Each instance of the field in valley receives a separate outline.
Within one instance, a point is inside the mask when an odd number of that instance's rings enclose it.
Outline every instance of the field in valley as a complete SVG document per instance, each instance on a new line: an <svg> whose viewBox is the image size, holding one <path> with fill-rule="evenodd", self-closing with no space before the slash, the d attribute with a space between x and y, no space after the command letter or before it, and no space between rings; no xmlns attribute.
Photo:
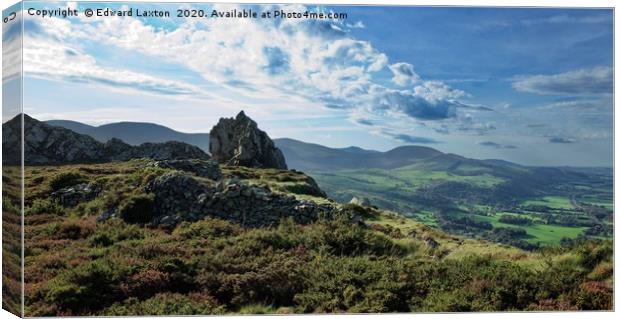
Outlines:
<svg viewBox="0 0 620 319"><path fill-rule="evenodd" d="M486 166L467 164L448 167L425 167L413 165L392 169L360 169L316 171L310 173L330 196L341 202L347 202L353 197L366 197L374 206L395 211L427 225L444 229L453 233L517 244L526 247L558 244L563 240L585 237L608 239L613 235L613 190L610 172L602 170L579 170L579 175L551 184L534 186L529 190L518 187L521 177L517 166L499 170ZM535 174L524 167L525 174Z"/></svg>

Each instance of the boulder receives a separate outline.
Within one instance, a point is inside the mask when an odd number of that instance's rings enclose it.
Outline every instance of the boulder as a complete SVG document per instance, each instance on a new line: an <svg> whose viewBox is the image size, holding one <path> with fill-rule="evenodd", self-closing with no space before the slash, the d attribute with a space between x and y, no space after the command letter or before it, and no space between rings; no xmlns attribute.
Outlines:
<svg viewBox="0 0 620 319"><path fill-rule="evenodd" d="M151 166L178 170L192 173L198 176L208 178L214 180L218 180L222 177L222 173L218 163L212 160L190 159L185 159L183 160L166 160L153 162Z"/></svg>
<svg viewBox="0 0 620 319"><path fill-rule="evenodd" d="M215 160L223 165L267 168L288 169L282 152L276 146L266 133L258 128L256 123L242 111L234 118L224 118L220 119L217 125L213 127L210 133L210 152Z"/></svg>
<svg viewBox="0 0 620 319"><path fill-rule="evenodd" d="M54 199L61 205L65 207L75 207L80 203L90 201L97 197L101 190L99 186L92 184L82 183L74 186L63 188L51 194Z"/></svg>
<svg viewBox="0 0 620 319"><path fill-rule="evenodd" d="M365 197L359 197L355 196L348 202L351 204L355 204L361 206L371 206L371 203L369 199Z"/></svg>

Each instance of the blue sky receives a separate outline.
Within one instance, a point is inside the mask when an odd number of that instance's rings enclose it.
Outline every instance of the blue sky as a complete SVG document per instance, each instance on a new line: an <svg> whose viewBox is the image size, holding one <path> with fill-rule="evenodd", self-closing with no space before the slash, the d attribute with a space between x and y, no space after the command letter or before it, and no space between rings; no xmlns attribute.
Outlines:
<svg viewBox="0 0 620 319"><path fill-rule="evenodd" d="M231 117L243 109L272 137L288 137L333 147L357 146L384 151L400 145L416 144L475 158L497 158L530 165L612 166L613 129L612 10L540 9L385 7L306 7L295 5L283 7L251 7L259 12L277 9L300 12L322 10L348 13L348 19L339 21L152 18L45 18L26 16L24 49L25 111L38 119L71 119L95 125L119 121L138 121L159 123L184 132L208 132L221 116ZM26 3L26 7L47 8L122 8L123 3L45 3ZM174 15L177 8L191 5L129 5L134 9L167 9ZM190 4L196 9L227 11L236 6ZM3 85L10 85L11 79L5 76Z"/></svg>

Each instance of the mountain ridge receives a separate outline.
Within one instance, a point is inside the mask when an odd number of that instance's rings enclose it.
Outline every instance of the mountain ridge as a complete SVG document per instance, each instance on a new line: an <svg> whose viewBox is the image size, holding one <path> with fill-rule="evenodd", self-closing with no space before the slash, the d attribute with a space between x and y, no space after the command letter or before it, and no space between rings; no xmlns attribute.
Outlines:
<svg viewBox="0 0 620 319"><path fill-rule="evenodd" d="M163 125L146 122L123 121L95 126L82 123L77 121L65 120L51 120L43 122L51 125L63 127L74 131L81 134L85 134L90 136L101 142L105 142L112 138L118 138L131 145L138 145L148 142L154 142L158 143L170 141L177 141L187 143L198 147L207 153L209 150L209 133L188 133L177 131Z"/></svg>
<svg viewBox="0 0 620 319"><path fill-rule="evenodd" d="M482 164L496 167L501 166L516 168L533 167L499 159L473 159L450 153L444 153L431 147L416 145L409 145L399 146L385 152L366 149L356 146L337 148L330 147L315 143L307 142L289 138L277 138L273 140L276 146L283 152L287 162L292 169L313 171L361 168L377 168L390 169L415 164L419 164L423 161L432 159L445 162L445 166L440 165L442 169L457 161ZM208 133L189 133L181 132L160 124L145 122L122 121L95 126L72 120L49 120L43 122L51 125L63 127L92 137L101 142L105 142L112 138L118 138L133 146L148 142L160 143L170 141L177 141L196 146L209 154L209 141L210 137ZM553 166L543 166L539 168L560 168Z"/></svg>
<svg viewBox="0 0 620 319"><path fill-rule="evenodd" d="M11 164L19 163L23 160L26 165L45 165L79 163L92 163L114 161L123 161L134 158L171 159L171 158L180 159L192 158L199 159L210 159L209 155L196 146L177 141L168 141L161 143L146 142L136 146L129 145L119 138L113 137L104 142L98 140L87 134L83 134L64 127L51 125L33 118L26 114L21 114L2 124L3 138L2 145L4 157L2 163ZM21 158L22 152L16 151L21 149L23 131L23 144L24 159ZM80 127L79 123L72 123L74 127Z"/></svg>
<svg viewBox="0 0 620 319"><path fill-rule="evenodd" d="M301 141L289 138L273 139L277 147L282 150L289 166L294 169L303 170L329 170L365 167L366 168L394 168L407 165L436 156L445 154L435 149L424 146L410 145L400 146L385 152L370 150L355 146L340 148L333 148L318 144ZM51 120L44 122L52 125L59 126L76 131L77 133L89 135L103 143L111 138L118 138L131 145L137 145L147 142L164 142L173 140L190 144L198 147L209 153L209 133L186 133L174 130L163 125L153 123L124 121L95 126L69 120Z"/></svg>

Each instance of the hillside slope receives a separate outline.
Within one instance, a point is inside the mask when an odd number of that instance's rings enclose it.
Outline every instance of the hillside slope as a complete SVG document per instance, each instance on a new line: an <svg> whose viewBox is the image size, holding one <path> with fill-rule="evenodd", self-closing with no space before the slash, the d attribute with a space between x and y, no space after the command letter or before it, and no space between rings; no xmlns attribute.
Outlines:
<svg viewBox="0 0 620 319"><path fill-rule="evenodd" d="M450 235L390 212L354 205L338 205L311 190L315 187L303 174L282 170L233 167L222 167L222 179L268 189L276 193L321 205L340 206L342 214L305 223L285 218L270 226L248 227L236 222L236 213L181 223L175 226L141 224L127 215L149 213L147 185L161 177L181 174L206 183L211 181L191 172L153 166L149 159L113 163L26 167L25 184L31 190L26 197L25 235L29 248L26 260L26 315L31 316L79 315L179 315L287 313L504 311L527 310L612 309L612 263L611 241L575 242L562 248L539 252L527 252L508 246ZM82 197L77 205L65 207L56 200L58 186L79 189L74 183L91 184L100 187L95 197ZM120 215L105 214L112 207L120 207Z"/></svg>

